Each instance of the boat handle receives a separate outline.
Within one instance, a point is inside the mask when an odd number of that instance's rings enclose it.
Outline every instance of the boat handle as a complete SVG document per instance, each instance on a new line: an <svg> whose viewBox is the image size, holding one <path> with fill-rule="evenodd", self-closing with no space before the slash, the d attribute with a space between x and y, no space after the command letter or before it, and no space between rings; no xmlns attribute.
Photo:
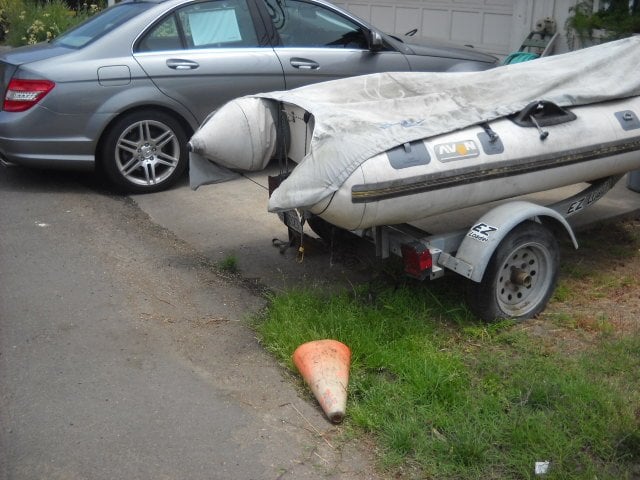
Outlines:
<svg viewBox="0 0 640 480"><path fill-rule="evenodd" d="M531 121L533 122L537 129L540 136L540 140L544 141L549 135L549 132L541 128L533 113L530 116Z"/></svg>
<svg viewBox="0 0 640 480"><path fill-rule="evenodd" d="M541 140L545 140L550 134L541 128L544 127L566 123L574 120L578 117L574 113L559 106L552 102L540 100L529 103L519 112L508 117L513 122L522 127L534 127L538 130Z"/></svg>

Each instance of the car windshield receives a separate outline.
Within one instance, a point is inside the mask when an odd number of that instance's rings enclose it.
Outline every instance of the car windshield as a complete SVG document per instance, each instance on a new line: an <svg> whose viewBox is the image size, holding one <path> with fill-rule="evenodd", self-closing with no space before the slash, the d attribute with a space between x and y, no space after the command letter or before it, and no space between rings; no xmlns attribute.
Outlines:
<svg viewBox="0 0 640 480"><path fill-rule="evenodd" d="M120 3L99 13L76 27L66 32L55 39L51 43L58 46L73 48L81 48L94 41L115 28L131 19L155 5L154 3L144 2Z"/></svg>

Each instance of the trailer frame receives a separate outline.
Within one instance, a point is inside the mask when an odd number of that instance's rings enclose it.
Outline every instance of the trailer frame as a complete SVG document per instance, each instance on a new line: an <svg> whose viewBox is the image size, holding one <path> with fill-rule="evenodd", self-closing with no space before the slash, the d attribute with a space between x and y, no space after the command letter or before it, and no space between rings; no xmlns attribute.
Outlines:
<svg viewBox="0 0 640 480"><path fill-rule="evenodd" d="M511 318L521 320L535 316L544 309L556 286L559 263L559 248L555 239L564 234L577 250L578 244L575 233L567 219L584 211L606 195L624 175L615 175L591 182L581 191L547 206L526 200L510 200L487 210L469 227L433 235L410 224L382 225L352 232L374 244L376 257L382 259L397 256L403 259L406 274L418 280L436 280L451 271L467 279L472 293L467 299L473 312L482 319ZM315 216L303 211L301 216L292 221L291 216L282 218L290 229L302 234L302 225ZM499 267L491 264L501 260L500 268L509 269L508 275L487 272L491 269L495 270ZM520 256L526 257L531 264L519 266ZM313 221L308 222L315 231Z"/></svg>

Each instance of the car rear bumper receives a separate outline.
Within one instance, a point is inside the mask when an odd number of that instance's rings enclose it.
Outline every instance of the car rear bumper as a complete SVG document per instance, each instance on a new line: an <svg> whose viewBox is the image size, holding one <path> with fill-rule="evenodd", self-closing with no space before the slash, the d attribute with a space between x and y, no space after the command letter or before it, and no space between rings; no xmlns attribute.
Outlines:
<svg viewBox="0 0 640 480"><path fill-rule="evenodd" d="M84 130L77 125L88 125L88 119L76 116L56 114L46 109L36 107L31 111L15 113L11 112L0 112L0 159L5 162L27 166L53 168L85 170L94 168L96 142L88 136L80 136L76 133Z"/></svg>

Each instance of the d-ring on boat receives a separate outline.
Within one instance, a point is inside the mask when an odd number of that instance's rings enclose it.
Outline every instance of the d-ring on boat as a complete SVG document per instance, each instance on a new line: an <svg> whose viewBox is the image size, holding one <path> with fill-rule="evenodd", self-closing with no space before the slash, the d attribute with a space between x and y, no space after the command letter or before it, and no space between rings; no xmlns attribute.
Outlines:
<svg viewBox="0 0 640 480"><path fill-rule="evenodd" d="M480 72L456 73L385 73L352 78L309 86L287 92L275 92L237 99L220 108L191 139L192 186L218 180L205 174L210 170L263 169L282 144L296 165L272 193L267 207L274 212L302 211L313 226L332 225L373 239L382 257L390 252L402 254L409 272L418 277L436 278L449 269L475 281L475 311L484 318L533 316L544 307L556 283L557 248L554 237L546 234L550 225L561 225L576 242L566 218L602 196L619 176L640 166L640 38L635 37L575 52ZM436 214L582 182L591 182L590 191L552 208L512 201L485 214L470 229L440 239L399 230L397 226ZM509 265L504 249L533 258L533 266ZM507 276L492 272L507 265L512 273Z"/></svg>

